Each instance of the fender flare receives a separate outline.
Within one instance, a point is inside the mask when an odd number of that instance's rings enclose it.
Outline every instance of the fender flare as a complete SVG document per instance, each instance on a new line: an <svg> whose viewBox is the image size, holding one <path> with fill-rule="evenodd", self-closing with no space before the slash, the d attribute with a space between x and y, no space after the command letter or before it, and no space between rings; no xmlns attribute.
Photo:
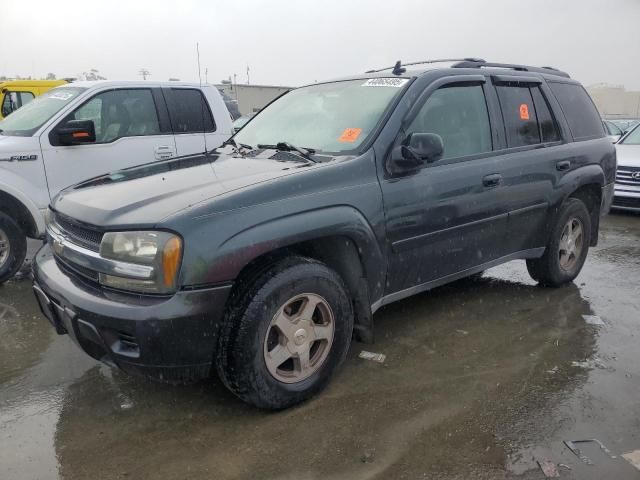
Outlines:
<svg viewBox="0 0 640 480"><path fill-rule="evenodd" d="M20 190L13 185L19 185L25 181L11 172L4 171L2 181L0 181L0 192L3 192L13 197L24 206L31 216L37 231L35 232L38 237L44 235L45 229L45 224L43 216L40 210L32 200Z"/></svg>
<svg viewBox="0 0 640 480"><path fill-rule="evenodd" d="M214 282L235 280L243 268L255 259L271 252L305 242L316 240L326 237L346 237L353 241L358 251L372 299L382 295L386 274L386 260L372 227L360 211L348 205L339 205L300 212L294 214L272 219L238 232L221 243L217 250L215 265L210 271L217 272L227 278L216 278Z"/></svg>
<svg viewBox="0 0 640 480"><path fill-rule="evenodd" d="M564 175L558 184L558 189L562 190L562 195L555 207L559 207L570 195L578 189L588 184L597 184L601 189L606 183L605 175L601 165L592 164L580 167Z"/></svg>

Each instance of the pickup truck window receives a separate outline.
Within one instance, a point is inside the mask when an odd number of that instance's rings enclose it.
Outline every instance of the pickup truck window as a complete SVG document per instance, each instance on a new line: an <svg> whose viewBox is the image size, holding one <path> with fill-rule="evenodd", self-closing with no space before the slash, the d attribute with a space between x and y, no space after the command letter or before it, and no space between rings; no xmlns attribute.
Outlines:
<svg viewBox="0 0 640 480"><path fill-rule="evenodd" d="M487 107L482 87L478 85L456 86L446 87L436 90L427 100L408 128L406 133L434 133L442 137L444 148L443 159L467 156L492 151L492 145L490 125Z"/></svg>
<svg viewBox="0 0 640 480"><path fill-rule="evenodd" d="M80 87L65 87L54 89L36 98L23 107L14 112L9 116L0 122L0 134L11 136L31 136L43 125L57 113L67 105L82 92L87 89Z"/></svg>
<svg viewBox="0 0 640 480"><path fill-rule="evenodd" d="M96 143L109 143L119 138L135 136L160 135L160 130L158 116L150 89L120 89L107 91L96 95L65 118L64 122L71 120L93 120L96 134Z"/></svg>
<svg viewBox="0 0 640 480"><path fill-rule="evenodd" d="M168 104L172 126L175 134L211 132L215 131L215 123L208 105L203 96L201 91L194 89L184 89L171 88L169 92Z"/></svg>
<svg viewBox="0 0 640 480"><path fill-rule="evenodd" d="M384 112L410 81L405 78L365 78L363 79L319 84L299 88L284 95L265 108L238 132L235 137L236 142L254 146L261 144L274 145L281 142L288 142L299 147L310 148L320 152L335 153L357 150L371 134L380 121Z"/></svg>

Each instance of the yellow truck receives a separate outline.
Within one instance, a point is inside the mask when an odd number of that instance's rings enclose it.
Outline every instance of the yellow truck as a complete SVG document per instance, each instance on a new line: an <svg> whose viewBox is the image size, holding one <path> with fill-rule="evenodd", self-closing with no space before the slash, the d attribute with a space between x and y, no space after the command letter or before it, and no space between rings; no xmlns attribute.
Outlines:
<svg viewBox="0 0 640 480"><path fill-rule="evenodd" d="M0 82L0 120L19 108L32 100L36 97L57 86L67 83L67 80L11 80L13 81Z"/></svg>

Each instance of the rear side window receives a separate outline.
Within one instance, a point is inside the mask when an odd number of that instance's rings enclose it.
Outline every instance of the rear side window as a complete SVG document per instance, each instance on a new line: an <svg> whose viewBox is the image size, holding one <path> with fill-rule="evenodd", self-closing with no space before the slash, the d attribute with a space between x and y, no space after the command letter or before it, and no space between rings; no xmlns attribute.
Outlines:
<svg viewBox="0 0 640 480"><path fill-rule="evenodd" d="M215 124L210 110L203 96L201 91L194 89L170 89L168 102L171 121L174 133L178 134L210 132L215 131Z"/></svg>
<svg viewBox="0 0 640 480"><path fill-rule="evenodd" d="M539 87L534 87L530 89L537 115L541 138L544 143L554 142L561 140L559 129L548 104L544 96Z"/></svg>
<svg viewBox="0 0 640 480"><path fill-rule="evenodd" d="M604 128L597 110L587 93L581 85L550 82L549 86L559 102L575 141L604 137Z"/></svg>
<svg viewBox="0 0 640 480"><path fill-rule="evenodd" d="M428 98L407 130L407 134L417 132L438 134L442 138L444 146L443 159L461 157L492 151L492 145L490 123L484 93L482 87L477 85L443 87L437 90Z"/></svg>
<svg viewBox="0 0 640 480"><path fill-rule="evenodd" d="M541 142L540 132L538 126L538 120L531 92L528 86L496 86L503 116L507 137L507 143L508 147L517 147L537 144Z"/></svg>

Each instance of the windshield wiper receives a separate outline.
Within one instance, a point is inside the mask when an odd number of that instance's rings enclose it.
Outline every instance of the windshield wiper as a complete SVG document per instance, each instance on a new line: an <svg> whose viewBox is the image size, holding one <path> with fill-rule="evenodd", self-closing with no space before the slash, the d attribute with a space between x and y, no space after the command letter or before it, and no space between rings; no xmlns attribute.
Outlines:
<svg viewBox="0 0 640 480"><path fill-rule="evenodd" d="M269 149L273 149L283 151L292 151L297 153L306 159L314 163L319 162L311 156L315 153L315 149L309 148L304 148L298 147L288 142L278 142L276 145L262 144L257 145L258 148Z"/></svg>
<svg viewBox="0 0 640 480"><path fill-rule="evenodd" d="M230 145L236 148L236 149L241 147L246 149L253 150L253 146L241 143L237 143L233 138L230 138L224 142L221 146L222 147L226 147L224 146Z"/></svg>

